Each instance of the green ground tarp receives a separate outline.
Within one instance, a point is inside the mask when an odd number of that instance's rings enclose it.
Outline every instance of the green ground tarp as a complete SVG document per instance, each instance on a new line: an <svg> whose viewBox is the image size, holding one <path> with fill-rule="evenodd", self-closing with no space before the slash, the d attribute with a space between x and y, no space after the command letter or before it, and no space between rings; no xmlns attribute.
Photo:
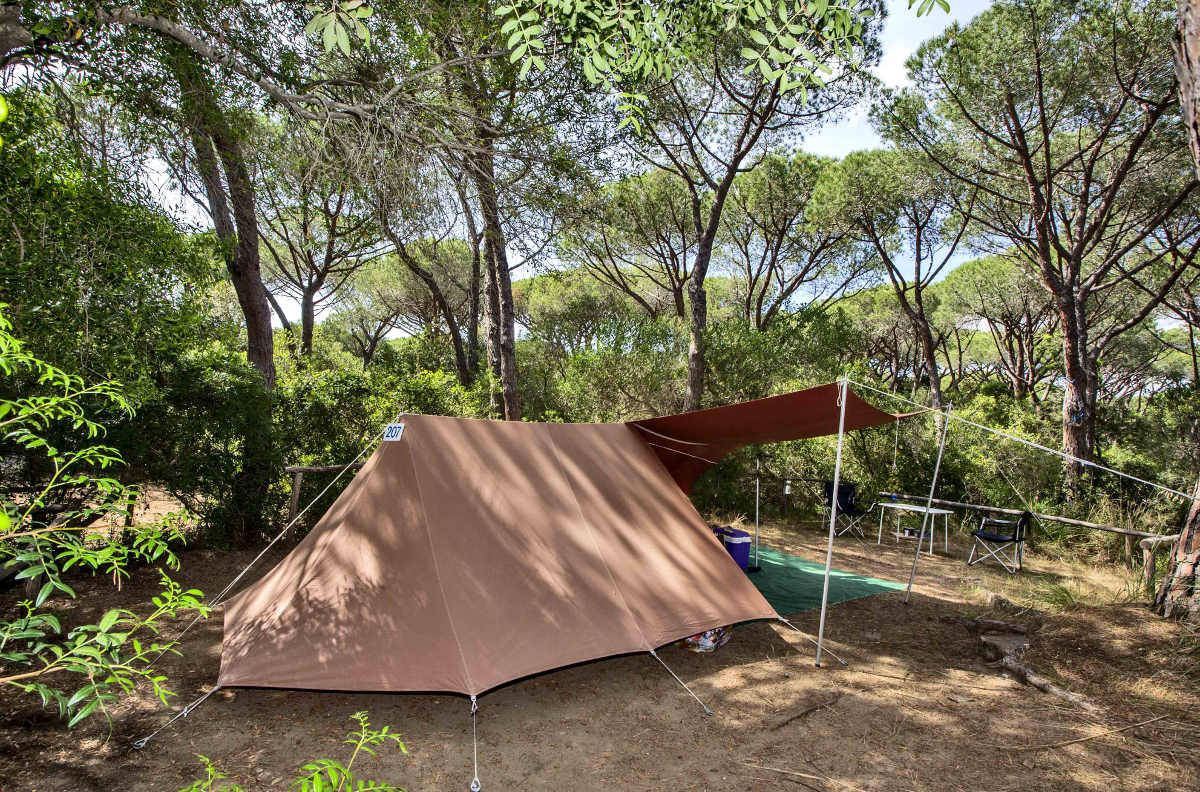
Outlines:
<svg viewBox="0 0 1200 792"><path fill-rule="evenodd" d="M779 614L786 615L820 607L824 575L824 563L818 563L760 546L759 561L762 571L748 576L763 595ZM831 604L906 588L904 584L862 576L833 568L830 577L829 602Z"/></svg>

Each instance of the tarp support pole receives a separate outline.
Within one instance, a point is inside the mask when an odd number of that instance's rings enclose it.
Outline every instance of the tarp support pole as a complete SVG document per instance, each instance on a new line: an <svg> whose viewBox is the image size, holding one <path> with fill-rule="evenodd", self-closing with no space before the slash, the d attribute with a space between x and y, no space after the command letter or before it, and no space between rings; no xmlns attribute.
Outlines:
<svg viewBox="0 0 1200 792"><path fill-rule="evenodd" d="M828 540L820 619L817 639L816 666L820 668L823 646L823 635L826 618L833 549L838 502L838 495L843 445L848 382L847 378L843 377L840 383L839 396L840 408L832 495L831 501Z"/></svg>
<svg viewBox="0 0 1200 792"><path fill-rule="evenodd" d="M930 549L932 554L934 543L934 530L930 513L939 475L950 419L951 406L947 406L946 410L942 413L942 427L931 485L922 522L921 530L917 538L917 544L904 601L907 605L910 598L927 524L929 525L930 541Z"/></svg>
<svg viewBox="0 0 1200 792"><path fill-rule="evenodd" d="M755 512L754 554L754 566L759 567L759 518L761 463L761 458L756 457L756 489Z"/></svg>

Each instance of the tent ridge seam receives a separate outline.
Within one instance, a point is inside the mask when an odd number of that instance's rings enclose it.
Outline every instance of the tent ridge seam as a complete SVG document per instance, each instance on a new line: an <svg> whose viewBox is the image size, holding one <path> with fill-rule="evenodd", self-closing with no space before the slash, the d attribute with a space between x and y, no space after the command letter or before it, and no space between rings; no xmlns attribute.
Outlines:
<svg viewBox="0 0 1200 792"><path fill-rule="evenodd" d="M421 504L421 519L424 526L430 550L434 574L442 600L448 623L460 656L460 660L469 690L468 694L478 694L473 681L446 593L440 572L436 548L432 539L432 534L429 524L420 478L420 473L413 457L411 448L406 442L404 446L413 470L414 481L417 489L417 496Z"/></svg>

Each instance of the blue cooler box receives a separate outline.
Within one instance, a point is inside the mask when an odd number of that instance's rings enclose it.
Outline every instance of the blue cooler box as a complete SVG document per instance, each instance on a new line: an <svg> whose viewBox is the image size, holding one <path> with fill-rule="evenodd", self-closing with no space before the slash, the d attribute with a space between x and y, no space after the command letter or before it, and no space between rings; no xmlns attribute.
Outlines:
<svg viewBox="0 0 1200 792"><path fill-rule="evenodd" d="M749 533L737 529L728 528L724 529L724 544L726 549L741 569L745 569L749 566L751 545L751 538Z"/></svg>

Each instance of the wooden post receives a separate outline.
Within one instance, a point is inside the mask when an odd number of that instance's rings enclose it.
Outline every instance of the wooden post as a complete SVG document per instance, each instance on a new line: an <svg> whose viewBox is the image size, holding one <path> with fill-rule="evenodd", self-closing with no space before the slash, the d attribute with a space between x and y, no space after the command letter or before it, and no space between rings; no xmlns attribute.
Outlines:
<svg viewBox="0 0 1200 792"><path fill-rule="evenodd" d="M327 473L334 472L339 473L347 469L358 470L366 463L357 461L347 465L304 465L288 466L284 468L285 472L292 474L292 487L287 519L288 528L286 534L289 539L295 535L295 528L291 525L299 515L300 511L299 502L301 487L304 474L309 473Z"/></svg>
<svg viewBox="0 0 1200 792"><path fill-rule="evenodd" d="M1141 539L1139 543L1142 550L1144 568L1143 573L1143 579L1148 593L1153 595L1156 575L1156 564L1155 555L1161 548L1170 552L1180 537L1177 535Z"/></svg>
<svg viewBox="0 0 1200 792"><path fill-rule="evenodd" d="M1124 540L1125 549L1124 553L1126 566L1132 570L1134 567L1135 552L1134 554L1135 537L1126 533Z"/></svg>
<svg viewBox="0 0 1200 792"><path fill-rule="evenodd" d="M1144 566L1143 575L1146 593L1153 593L1156 573L1156 565L1153 549L1149 546L1143 540L1142 544L1143 560Z"/></svg>
<svg viewBox="0 0 1200 792"><path fill-rule="evenodd" d="M299 499L304 472L300 470L296 470L293 474L291 496L287 519L289 525L288 532L288 537L291 538L295 533L294 526L290 525L296 518L299 508Z"/></svg>

